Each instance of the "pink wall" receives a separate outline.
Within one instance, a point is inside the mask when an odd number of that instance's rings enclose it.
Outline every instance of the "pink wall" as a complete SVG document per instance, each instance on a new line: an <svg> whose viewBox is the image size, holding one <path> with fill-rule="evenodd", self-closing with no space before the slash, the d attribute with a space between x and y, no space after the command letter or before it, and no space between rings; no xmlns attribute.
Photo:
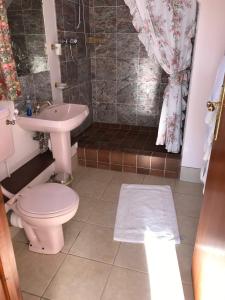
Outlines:
<svg viewBox="0 0 225 300"><path fill-rule="evenodd" d="M204 120L206 112L206 102L208 101L216 73L217 68L220 61L225 52L225 0L199 0L199 11L194 53L192 75L189 96L185 132L184 139L182 165L184 167L201 168L203 155L203 148L206 131Z"/></svg>

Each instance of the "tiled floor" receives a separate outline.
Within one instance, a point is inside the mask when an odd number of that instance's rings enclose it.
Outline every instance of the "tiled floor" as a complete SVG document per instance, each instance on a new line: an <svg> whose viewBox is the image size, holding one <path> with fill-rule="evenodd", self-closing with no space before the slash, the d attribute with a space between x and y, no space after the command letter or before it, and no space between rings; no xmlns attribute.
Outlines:
<svg viewBox="0 0 225 300"><path fill-rule="evenodd" d="M177 253L186 300L193 300L191 280L191 259L202 197L201 193L202 185L183 182L174 179L96 169L85 168L78 165L74 158L74 181L71 186L80 194L80 205L77 214L71 221L64 225L65 245L61 252L56 255L42 255L30 252L26 243L26 238L21 230L13 230L13 239L21 286L25 300L49 299L54 300L137 300L150 300L150 294L149 281L144 246L140 244L119 243L113 241L113 230L120 187L122 183L167 184L171 185L174 195L182 244L177 247Z"/></svg>

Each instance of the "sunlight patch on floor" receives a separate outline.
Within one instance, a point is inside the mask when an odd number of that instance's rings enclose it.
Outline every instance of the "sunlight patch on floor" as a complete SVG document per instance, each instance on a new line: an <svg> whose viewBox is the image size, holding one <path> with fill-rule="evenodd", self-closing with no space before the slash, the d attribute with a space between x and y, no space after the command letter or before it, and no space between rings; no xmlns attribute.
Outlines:
<svg viewBox="0 0 225 300"><path fill-rule="evenodd" d="M164 299L173 300L185 300L184 295L180 273L179 268L176 251L175 243L171 241L162 240L152 236L149 232L146 232L145 237L145 248L148 267L151 293L151 300L166 300Z"/></svg>

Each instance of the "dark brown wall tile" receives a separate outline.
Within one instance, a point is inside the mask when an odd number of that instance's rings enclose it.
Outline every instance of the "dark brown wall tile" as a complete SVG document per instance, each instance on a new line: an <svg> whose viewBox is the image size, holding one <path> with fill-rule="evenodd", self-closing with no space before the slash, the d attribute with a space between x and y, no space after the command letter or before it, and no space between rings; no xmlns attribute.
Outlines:
<svg viewBox="0 0 225 300"><path fill-rule="evenodd" d="M86 148L85 151L86 160L88 161L89 160L98 162L97 161L97 151L96 149L92 149Z"/></svg>
<svg viewBox="0 0 225 300"><path fill-rule="evenodd" d="M123 152L122 154L122 152L112 151L111 154L111 164L114 165L122 165Z"/></svg>
<svg viewBox="0 0 225 300"><path fill-rule="evenodd" d="M86 166L89 167L97 168L97 161L95 162L96 161L91 161L87 160L86 162Z"/></svg>
<svg viewBox="0 0 225 300"><path fill-rule="evenodd" d="M98 153L98 161L102 163L103 161L103 163L107 163L109 164L110 155L110 151L106 150L99 150Z"/></svg>
<svg viewBox="0 0 225 300"><path fill-rule="evenodd" d="M99 163L98 164L98 168L100 169L104 169L109 170L110 169L110 165L109 164Z"/></svg>
<svg viewBox="0 0 225 300"><path fill-rule="evenodd" d="M132 17L130 13L130 11L128 7L124 5L125 6L118 6L117 9L117 32L124 33L135 33L137 32L132 23Z"/></svg>
<svg viewBox="0 0 225 300"><path fill-rule="evenodd" d="M157 154L153 154L151 158L151 169L158 170L163 170L164 172L165 166L165 156L167 155L159 153Z"/></svg>
<svg viewBox="0 0 225 300"><path fill-rule="evenodd" d="M141 168L137 168L137 172L138 174L142 174L149 175L150 174L150 170L148 169Z"/></svg>
<svg viewBox="0 0 225 300"><path fill-rule="evenodd" d="M85 160L79 159L78 160L79 164L83 166L85 166Z"/></svg>
<svg viewBox="0 0 225 300"><path fill-rule="evenodd" d="M125 153L124 152L123 165L130 166L134 166L136 169L136 164L137 164L136 160L136 156L135 154Z"/></svg>
<svg viewBox="0 0 225 300"><path fill-rule="evenodd" d="M164 171L160 170L150 170L150 175L164 177Z"/></svg>
<svg viewBox="0 0 225 300"><path fill-rule="evenodd" d="M123 169L123 171L126 172L136 173L137 169L136 171L136 167L126 166L124 164Z"/></svg>
<svg viewBox="0 0 225 300"><path fill-rule="evenodd" d="M95 1L94 3L96 7L98 6L102 7L100 6L116 6L116 0L95 0Z"/></svg>
<svg viewBox="0 0 225 300"><path fill-rule="evenodd" d="M85 159L85 149L80 147L79 146L77 151L78 157L78 159Z"/></svg>
<svg viewBox="0 0 225 300"><path fill-rule="evenodd" d="M111 165L111 170L118 171L122 172L122 165Z"/></svg>
<svg viewBox="0 0 225 300"><path fill-rule="evenodd" d="M137 155L137 167L140 168L150 169L150 156L146 155Z"/></svg>
<svg viewBox="0 0 225 300"><path fill-rule="evenodd" d="M95 7L94 11L95 25L95 32L97 33L101 32L110 33L116 32L116 8L114 7Z"/></svg>
<svg viewBox="0 0 225 300"><path fill-rule="evenodd" d="M176 158L168 158L167 156L166 161L166 170L168 171L172 171L177 172L180 168L180 166L181 160Z"/></svg>
<svg viewBox="0 0 225 300"><path fill-rule="evenodd" d="M165 171L165 177L172 178L179 178L179 171L175 172L169 171Z"/></svg>

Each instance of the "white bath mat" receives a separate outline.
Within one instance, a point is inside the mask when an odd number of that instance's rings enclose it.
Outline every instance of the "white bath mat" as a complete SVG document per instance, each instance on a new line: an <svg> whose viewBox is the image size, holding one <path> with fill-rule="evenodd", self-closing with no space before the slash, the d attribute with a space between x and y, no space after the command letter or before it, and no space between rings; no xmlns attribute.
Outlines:
<svg viewBox="0 0 225 300"><path fill-rule="evenodd" d="M145 237L147 233L157 238L173 241L177 244L179 244L180 240L172 192L170 186L150 185L133 185L123 184L120 191L119 201L114 232L114 240L126 242L140 243L144 243Z"/></svg>

